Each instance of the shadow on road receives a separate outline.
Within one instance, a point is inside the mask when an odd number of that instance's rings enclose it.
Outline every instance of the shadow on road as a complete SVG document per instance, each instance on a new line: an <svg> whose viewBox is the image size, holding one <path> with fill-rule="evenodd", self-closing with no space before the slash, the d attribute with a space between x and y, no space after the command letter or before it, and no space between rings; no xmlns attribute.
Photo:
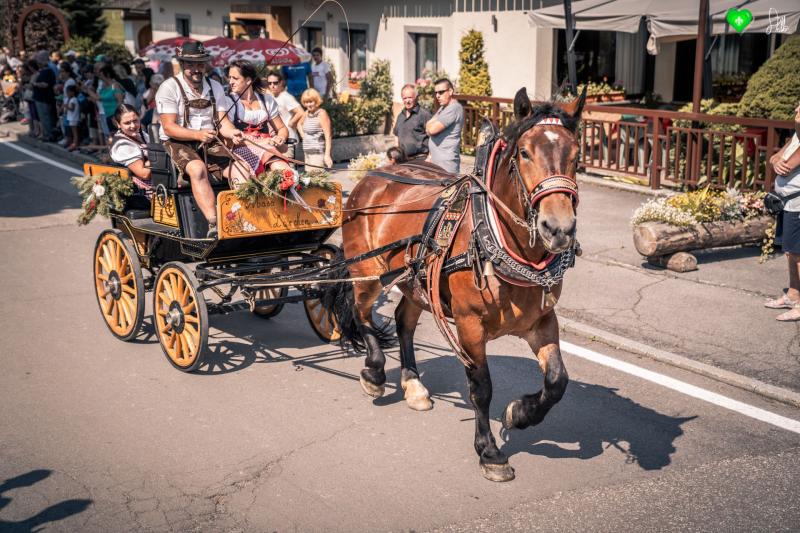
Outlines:
<svg viewBox="0 0 800 533"><path fill-rule="evenodd" d="M50 506L27 519L20 521L10 521L0 518L0 531L9 532L27 532L38 531L42 525L59 521L70 516L81 513L93 502L87 499L70 499ZM41 469L31 471L16 477L7 479L0 485L0 511L13 500L4 496L4 493L11 490L29 487L49 477L53 471Z"/></svg>
<svg viewBox="0 0 800 533"><path fill-rule="evenodd" d="M682 425L697 416L677 417L666 415L619 394L616 389L571 379L564 398L552 410L540 425L523 430L502 431L502 451L511 457L520 452L556 459L590 459L603 454L606 449L613 448L624 454L626 462L634 464L645 470L658 470L670 464L672 454L676 451L675 440L683 434ZM493 382L492 417L499 422L507 403L523 395L536 392L542 385L542 375L533 358L506 355L489 359ZM448 355L425 360L419 366L423 382L429 390L435 403L445 401L472 413L462 364L454 357ZM389 395L374 401L377 406L403 401L402 391L398 389ZM387 369L387 382L395 383L399 382L399 367Z"/></svg>
<svg viewBox="0 0 800 533"><path fill-rule="evenodd" d="M626 462L636 464L644 470L658 470L670 464L676 441L683 433L682 424L697 417L675 417L663 414L619 394L615 389L572 379L564 397L539 426L521 431L503 432L504 442L501 449L508 455L526 453L557 459L573 458L592 459L611 447L625 455ZM359 375L331 367L330 363L348 357L364 357L332 345L325 345L303 327L291 336L282 335L280 348L276 348L269 338L279 324L259 328L253 326L263 322L231 315L230 319L217 322L220 331L210 343L208 363L196 373L203 375L215 375L238 371L257 363L290 363L298 370L320 371L357 382ZM463 365L442 346L424 342L416 342L419 366L423 382L429 390L434 403L449 403L469 414L461 420L472 420L472 406L469 401ZM542 385L542 376L535 358L506 355L490 357L493 386L492 417L499 422L506 404L522 395L536 392ZM397 349L387 351L387 372L386 395L372 402L377 408L405 401L399 385L400 375ZM289 355L297 350L316 348L311 355Z"/></svg>

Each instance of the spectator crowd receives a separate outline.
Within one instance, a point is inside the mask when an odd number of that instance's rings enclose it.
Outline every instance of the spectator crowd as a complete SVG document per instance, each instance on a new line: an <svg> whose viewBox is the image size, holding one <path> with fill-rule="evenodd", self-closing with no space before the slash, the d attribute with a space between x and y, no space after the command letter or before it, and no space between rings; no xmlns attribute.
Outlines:
<svg viewBox="0 0 800 533"><path fill-rule="evenodd" d="M3 89L0 122L16 120L28 125L30 135L41 140L58 143L67 149L98 155L106 152L114 134L120 128L114 117L122 103L136 111L144 131L160 122L155 97L160 85L179 71L178 62L159 62L136 58L132 62L116 61L104 56L88 57L75 52L41 51L31 54L12 55L6 47L0 53ZM334 126L321 103L337 95L330 65L322 60L322 50L313 49L311 62L271 71L264 79L266 87L275 99L290 137L301 142L310 164L330 166ZM399 162L413 158L426 159L451 172L459 172L460 137L464 119L461 105L452 98L453 88L448 79L435 82L435 96L438 108L435 114L418 105L415 85L402 87L403 108L396 118L394 131L399 143L389 154L390 161ZM209 68L208 77L229 88L226 69Z"/></svg>

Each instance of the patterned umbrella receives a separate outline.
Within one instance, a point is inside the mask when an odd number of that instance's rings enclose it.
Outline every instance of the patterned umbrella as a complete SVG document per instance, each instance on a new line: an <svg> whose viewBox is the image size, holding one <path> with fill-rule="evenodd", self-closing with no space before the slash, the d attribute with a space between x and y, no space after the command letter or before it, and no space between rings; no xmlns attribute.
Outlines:
<svg viewBox="0 0 800 533"><path fill-rule="evenodd" d="M269 65L294 65L312 60L310 54L301 47L290 44L283 45L283 41L272 39L259 38L255 39L239 41L236 46L236 51L227 61L242 59L257 63L265 63Z"/></svg>
<svg viewBox="0 0 800 533"><path fill-rule="evenodd" d="M152 60L165 61L169 61L175 56L176 48L180 47L184 42L191 41L195 41L195 39L180 36L182 37L178 37L165 39L152 43L140 51L140 55L148 57Z"/></svg>
<svg viewBox="0 0 800 533"><path fill-rule="evenodd" d="M220 67L224 66L229 62L230 58L236 51L236 47L239 45L240 41L225 37L217 37L203 42L204 46L211 56L211 65L215 67Z"/></svg>

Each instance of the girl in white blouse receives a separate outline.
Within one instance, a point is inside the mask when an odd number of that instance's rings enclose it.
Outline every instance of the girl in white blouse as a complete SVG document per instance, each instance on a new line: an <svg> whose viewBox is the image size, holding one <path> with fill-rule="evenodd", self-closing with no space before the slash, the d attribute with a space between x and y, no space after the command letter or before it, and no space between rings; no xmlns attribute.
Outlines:
<svg viewBox="0 0 800 533"><path fill-rule="evenodd" d="M127 167L130 172L131 177L139 192L150 196L152 189L150 183L151 172L147 158L147 145L149 138L147 134L142 131L138 114L132 106L123 103L119 105L114 116L114 120L119 130L113 135L110 151L111 159L115 162Z"/></svg>

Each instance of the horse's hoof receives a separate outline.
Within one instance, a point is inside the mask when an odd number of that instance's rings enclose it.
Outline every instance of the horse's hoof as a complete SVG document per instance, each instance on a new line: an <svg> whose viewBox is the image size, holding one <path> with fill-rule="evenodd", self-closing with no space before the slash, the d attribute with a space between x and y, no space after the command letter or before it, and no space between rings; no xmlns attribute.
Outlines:
<svg viewBox="0 0 800 533"><path fill-rule="evenodd" d="M503 429L510 430L514 428L513 411L514 405L521 405L521 400L514 400L508 404L504 412L502 420Z"/></svg>
<svg viewBox="0 0 800 533"><path fill-rule="evenodd" d="M425 411L433 409L433 404L429 397L429 392L417 377L413 379L405 380L401 380L401 386L405 392L404 398L409 408L416 411Z"/></svg>
<svg viewBox="0 0 800 533"><path fill-rule="evenodd" d="M505 482L513 480L515 477L514 469L507 463L503 464L499 464L481 463L481 470L484 477L489 480L495 482Z"/></svg>
<svg viewBox="0 0 800 533"><path fill-rule="evenodd" d="M385 385L375 385L366 380L361 376L359 380L363 391L369 396L373 398L379 398L383 396L385 391Z"/></svg>

